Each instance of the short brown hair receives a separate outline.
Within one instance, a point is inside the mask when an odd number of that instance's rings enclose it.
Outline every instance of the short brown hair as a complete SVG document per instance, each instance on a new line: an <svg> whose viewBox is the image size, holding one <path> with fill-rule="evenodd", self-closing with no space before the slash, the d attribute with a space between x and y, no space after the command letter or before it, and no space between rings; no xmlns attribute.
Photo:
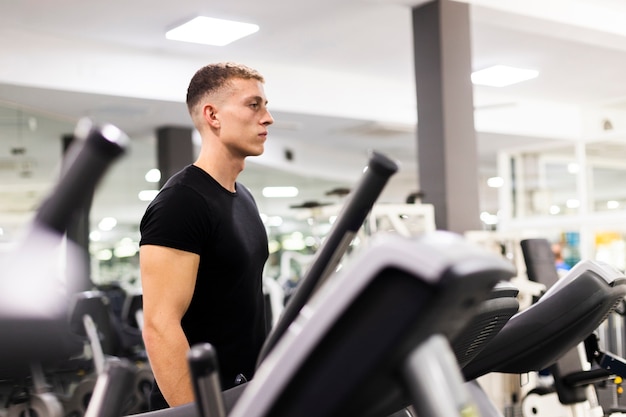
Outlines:
<svg viewBox="0 0 626 417"><path fill-rule="evenodd" d="M258 71L241 64L230 62L221 62L207 65L198 70L192 78L188 87L186 99L188 109L191 112L194 106L207 94L213 93L226 85L229 80L234 78L249 79L256 79L264 84L264 78Z"/></svg>

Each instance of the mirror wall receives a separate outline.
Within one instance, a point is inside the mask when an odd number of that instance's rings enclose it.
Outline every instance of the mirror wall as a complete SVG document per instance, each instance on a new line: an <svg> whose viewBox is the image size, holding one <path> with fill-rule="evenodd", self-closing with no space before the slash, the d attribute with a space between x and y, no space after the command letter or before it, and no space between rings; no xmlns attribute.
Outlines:
<svg viewBox="0 0 626 417"><path fill-rule="evenodd" d="M502 206L511 208L505 228L529 234L539 231L562 244L566 261L572 265L580 259L589 257L609 262L622 269L626 268L626 189L623 185L626 178L626 138L611 135L604 138L585 142L547 146L508 154L505 163L509 173L506 190L501 194Z"/></svg>

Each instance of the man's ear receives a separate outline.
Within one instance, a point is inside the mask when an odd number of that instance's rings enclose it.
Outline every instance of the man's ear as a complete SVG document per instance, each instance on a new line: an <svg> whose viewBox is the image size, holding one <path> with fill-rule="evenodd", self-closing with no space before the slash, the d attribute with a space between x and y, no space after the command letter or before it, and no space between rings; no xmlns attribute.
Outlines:
<svg viewBox="0 0 626 417"><path fill-rule="evenodd" d="M216 108L212 105L208 104L203 107L203 116L204 118L211 127L215 128L219 128L220 124L219 120L217 116L217 112Z"/></svg>

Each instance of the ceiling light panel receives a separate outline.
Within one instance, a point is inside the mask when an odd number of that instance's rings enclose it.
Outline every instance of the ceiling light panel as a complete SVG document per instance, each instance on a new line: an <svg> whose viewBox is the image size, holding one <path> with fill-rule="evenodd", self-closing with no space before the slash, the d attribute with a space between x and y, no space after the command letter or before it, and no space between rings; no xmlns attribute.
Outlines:
<svg viewBox="0 0 626 417"><path fill-rule="evenodd" d="M496 65L471 73L472 84L496 87L504 87L535 78L539 75L539 72L535 70L518 68L502 65Z"/></svg>
<svg viewBox="0 0 626 417"><path fill-rule="evenodd" d="M281 187L275 186L277 187L264 187L262 191L262 195L267 198L276 198L295 197L298 195L299 191L297 187L289 186Z"/></svg>
<svg viewBox="0 0 626 417"><path fill-rule="evenodd" d="M254 24L240 22L220 19L202 16L199 16L173 29L169 30L166 34L166 39L217 46L223 46L259 31L259 26Z"/></svg>

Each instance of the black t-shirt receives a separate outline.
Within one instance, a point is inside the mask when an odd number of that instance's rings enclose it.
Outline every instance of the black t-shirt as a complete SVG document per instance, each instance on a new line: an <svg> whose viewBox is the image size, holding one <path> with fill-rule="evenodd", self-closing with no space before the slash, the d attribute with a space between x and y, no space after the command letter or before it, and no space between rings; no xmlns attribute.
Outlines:
<svg viewBox="0 0 626 417"><path fill-rule="evenodd" d="M262 274L268 255L268 244L267 235L252 195L243 185L237 183L235 193L226 190L206 172L194 165L189 165L171 178L148 207L140 225L141 245L149 244L169 247L199 254L200 260L194 293L189 307L182 320L182 326L190 345L208 341L215 347L218 357L222 387L226 389L233 386L237 374L243 374L248 380L252 377L257 357L266 336Z"/></svg>

